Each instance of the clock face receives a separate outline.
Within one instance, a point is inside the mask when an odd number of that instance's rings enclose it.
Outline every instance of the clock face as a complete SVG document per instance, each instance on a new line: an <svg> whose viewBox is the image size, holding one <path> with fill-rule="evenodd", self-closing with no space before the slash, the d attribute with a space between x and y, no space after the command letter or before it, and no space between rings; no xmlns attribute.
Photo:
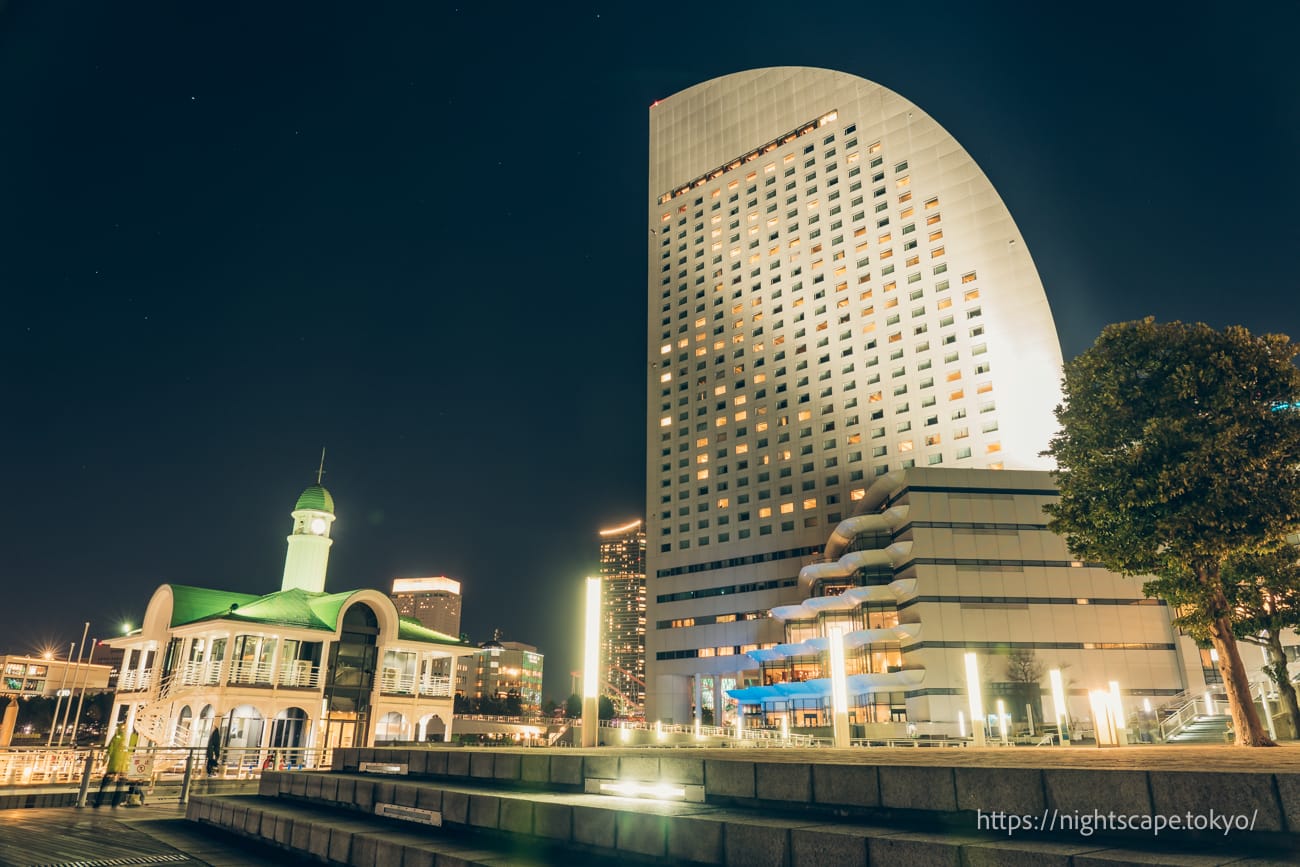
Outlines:
<svg viewBox="0 0 1300 867"><path fill-rule="evenodd" d="M323 535L326 528L326 523L324 519L317 517L312 520L309 526L310 531L314 534L319 535Z"/></svg>

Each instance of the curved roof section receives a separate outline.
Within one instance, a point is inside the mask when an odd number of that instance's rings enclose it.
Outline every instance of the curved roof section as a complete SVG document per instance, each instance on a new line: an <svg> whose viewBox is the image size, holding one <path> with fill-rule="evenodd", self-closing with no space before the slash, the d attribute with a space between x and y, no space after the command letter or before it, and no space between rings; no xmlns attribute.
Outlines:
<svg viewBox="0 0 1300 867"><path fill-rule="evenodd" d="M169 625L173 627L228 613L232 606L242 606L261 598L256 595L174 584L168 584L172 597L172 612Z"/></svg>
<svg viewBox="0 0 1300 867"><path fill-rule="evenodd" d="M334 514L334 502L331 494L322 485L313 485L304 490L298 499L295 506L294 511L303 510L314 510Z"/></svg>
<svg viewBox="0 0 1300 867"><path fill-rule="evenodd" d="M223 620L244 623L335 632L338 627L340 615L350 599L362 591L356 590L337 593L314 593L299 589L280 591L262 596L181 585L168 585L172 591L173 605L170 627L203 621ZM400 618L396 640L468 647L457 638L427 628L412 618Z"/></svg>

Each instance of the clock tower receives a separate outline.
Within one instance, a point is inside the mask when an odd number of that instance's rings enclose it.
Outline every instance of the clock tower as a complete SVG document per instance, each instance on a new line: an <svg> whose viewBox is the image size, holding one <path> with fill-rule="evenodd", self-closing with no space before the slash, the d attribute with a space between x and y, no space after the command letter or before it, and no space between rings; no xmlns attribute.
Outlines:
<svg viewBox="0 0 1300 867"><path fill-rule="evenodd" d="M329 536L331 524L335 519L333 498L319 483L306 489L299 497L292 513L293 529L287 540L288 545L281 591L296 589L312 592L324 592L328 558L332 540Z"/></svg>

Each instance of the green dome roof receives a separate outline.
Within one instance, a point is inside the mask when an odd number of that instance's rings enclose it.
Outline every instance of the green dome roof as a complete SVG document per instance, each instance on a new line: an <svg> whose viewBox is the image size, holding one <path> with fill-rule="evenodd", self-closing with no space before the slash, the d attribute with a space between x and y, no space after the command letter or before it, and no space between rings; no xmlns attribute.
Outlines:
<svg viewBox="0 0 1300 867"><path fill-rule="evenodd" d="M313 510L334 514L334 502L332 497L326 489L319 485L313 485L305 490L299 497L293 511L304 510Z"/></svg>

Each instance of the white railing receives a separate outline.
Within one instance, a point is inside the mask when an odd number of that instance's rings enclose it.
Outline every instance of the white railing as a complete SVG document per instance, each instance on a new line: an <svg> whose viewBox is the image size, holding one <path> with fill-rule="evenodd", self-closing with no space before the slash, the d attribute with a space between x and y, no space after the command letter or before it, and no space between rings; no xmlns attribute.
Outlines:
<svg viewBox="0 0 1300 867"><path fill-rule="evenodd" d="M784 735L779 729L759 728L749 728L741 729L738 737L736 727L701 726L697 727L693 724L656 724L607 720L600 723L602 727L632 731L645 731L657 739L662 736L666 740L670 735L696 737L701 740L712 738L719 738L743 742L757 746L782 747L812 747L830 745L828 740L810 735L795 733ZM572 720L571 724L580 725L580 720Z"/></svg>
<svg viewBox="0 0 1300 867"><path fill-rule="evenodd" d="M307 749L231 748L222 750L208 775L206 748L142 747L131 752L127 779L150 789L159 784L175 786L185 778L188 764L189 776L194 779L257 779L265 769L288 770L326 768L330 767L330 749ZM107 751L102 747L87 749L0 749L0 786L51 785L76 785L82 781L89 757L92 783L100 782L106 770ZM94 800L94 791L91 787L89 799Z"/></svg>
<svg viewBox="0 0 1300 867"><path fill-rule="evenodd" d="M310 660L294 660L281 663L278 682L280 686L295 688L316 688L320 686L321 670L320 666L313 666Z"/></svg>
<svg viewBox="0 0 1300 867"><path fill-rule="evenodd" d="M228 683L234 685L264 685L268 686L272 684L272 665L268 662L248 662L236 661L232 663Z"/></svg>
<svg viewBox="0 0 1300 867"><path fill-rule="evenodd" d="M134 692L148 690L153 684L152 669L143 670L128 670L120 673L118 680L117 691L122 692Z"/></svg>
<svg viewBox="0 0 1300 867"><path fill-rule="evenodd" d="M415 695L417 680L416 675L399 673L390 670L382 673L380 679L380 688L382 693L404 695ZM424 675L418 679L419 692L420 696L437 697L447 697L451 695L451 680L445 675Z"/></svg>

